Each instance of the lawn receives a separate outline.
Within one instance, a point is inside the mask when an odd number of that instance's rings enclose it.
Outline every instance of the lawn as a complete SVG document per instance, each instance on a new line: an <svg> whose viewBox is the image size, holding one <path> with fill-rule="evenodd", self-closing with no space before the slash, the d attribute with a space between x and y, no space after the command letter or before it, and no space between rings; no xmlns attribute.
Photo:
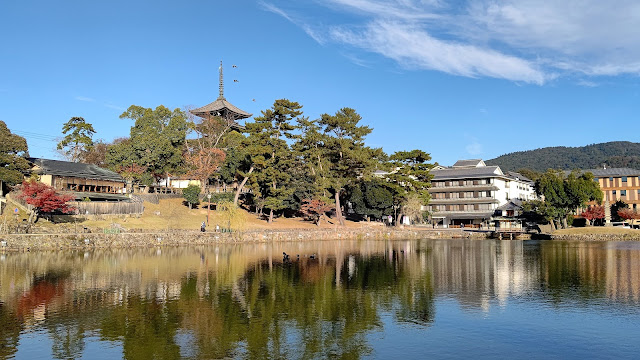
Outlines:
<svg viewBox="0 0 640 360"><path fill-rule="evenodd" d="M88 220L77 224L91 228L103 228L110 227L115 223L126 229L165 230L179 229L198 230L202 222L207 220L207 207L201 207L190 209L184 205L182 199L165 199L156 204L145 202L144 213L139 217L131 217L123 218L111 217L104 220ZM241 210L245 230L271 229L315 229L319 227L300 218L276 218L272 224L260 219L254 214ZM209 216L209 231L217 225L225 227L227 220L217 211L211 210ZM359 228L366 224L347 221L345 227L354 228ZM336 226L324 220L320 228L333 228Z"/></svg>

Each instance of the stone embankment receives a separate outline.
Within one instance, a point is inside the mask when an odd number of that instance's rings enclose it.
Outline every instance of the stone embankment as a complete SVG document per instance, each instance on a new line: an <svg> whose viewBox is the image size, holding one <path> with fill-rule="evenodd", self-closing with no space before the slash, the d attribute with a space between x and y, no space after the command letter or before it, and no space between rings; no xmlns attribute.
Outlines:
<svg viewBox="0 0 640 360"><path fill-rule="evenodd" d="M264 242L277 241L293 241L338 240L342 239L355 240L361 239L384 240L417 239L439 239L464 238L483 239L487 236L481 233L465 232L458 230L439 230L375 228L377 229L361 229L353 230L349 229L327 230L323 229L305 230L277 230L251 231L227 233L186 231L133 233L126 232L114 234L94 233L26 234L0 235L0 251L5 250L56 250L72 248L117 248L163 246L202 245L220 243Z"/></svg>
<svg viewBox="0 0 640 360"><path fill-rule="evenodd" d="M575 234L552 234L551 236L553 240L561 240L592 241L640 241L640 231L636 234Z"/></svg>

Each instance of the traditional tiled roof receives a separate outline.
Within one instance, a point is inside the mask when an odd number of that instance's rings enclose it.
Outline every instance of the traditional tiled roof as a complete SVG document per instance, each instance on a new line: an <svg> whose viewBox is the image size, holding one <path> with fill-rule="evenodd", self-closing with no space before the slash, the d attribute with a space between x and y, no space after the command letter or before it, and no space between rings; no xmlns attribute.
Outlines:
<svg viewBox="0 0 640 360"><path fill-rule="evenodd" d="M225 119L234 121L251 117L253 115L238 108L226 100L224 96L224 90L223 71L222 62L221 60L219 70L219 97L214 102L199 108L189 111L193 114L200 117L219 116ZM244 129L239 125L235 125L235 129Z"/></svg>
<svg viewBox="0 0 640 360"><path fill-rule="evenodd" d="M435 181L449 179L474 178L478 178L498 176L504 176L504 174L498 166L483 166L479 167L465 167L449 168L441 170L433 170L430 172L433 176L432 181Z"/></svg>
<svg viewBox="0 0 640 360"><path fill-rule="evenodd" d="M98 167L97 165L54 160L38 158L27 158L33 165L37 167L36 173L40 174L73 177L111 181L124 183L125 181L120 175L112 171Z"/></svg>
<svg viewBox="0 0 640 360"><path fill-rule="evenodd" d="M505 204L495 209L496 210L500 210L504 211L509 210L522 210L522 201L518 199L512 199Z"/></svg>
<svg viewBox="0 0 640 360"><path fill-rule="evenodd" d="M636 169L626 168L609 168L605 169L594 169L582 170L582 172L590 172L596 177L609 177L632 176L640 176L640 170Z"/></svg>
<svg viewBox="0 0 640 360"><path fill-rule="evenodd" d="M212 116L219 116L227 118L227 117L234 120L247 118L253 115L238 108L229 102L223 97L217 99L213 102L209 104L199 108L189 111L193 114L200 117Z"/></svg>
<svg viewBox="0 0 640 360"><path fill-rule="evenodd" d="M95 199L105 200L120 201L129 201L131 200L127 195L121 194L102 193L94 192L71 192L76 200L82 200L86 198Z"/></svg>
<svg viewBox="0 0 640 360"><path fill-rule="evenodd" d="M486 166L482 159L470 159L468 160L459 160L452 166L455 167L479 167Z"/></svg>
<svg viewBox="0 0 640 360"><path fill-rule="evenodd" d="M534 181L528 178L521 174L516 172L509 171L505 174L509 177L516 180L520 180L525 182L534 183Z"/></svg>

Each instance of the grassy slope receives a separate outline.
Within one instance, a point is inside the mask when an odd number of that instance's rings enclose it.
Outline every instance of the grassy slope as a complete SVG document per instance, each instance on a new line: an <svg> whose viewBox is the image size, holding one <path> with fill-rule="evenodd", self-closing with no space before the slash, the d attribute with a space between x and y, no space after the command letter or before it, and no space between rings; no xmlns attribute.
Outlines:
<svg viewBox="0 0 640 360"><path fill-rule="evenodd" d="M145 209L143 215L138 218L132 217L121 219L115 217L105 220L88 220L81 223L81 225L93 228L101 228L110 227L112 223L117 223L126 229L141 229L154 230L181 229L198 230L202 222L207 220L207 208L190 209L182 204L182 199L163 200L157 205L145 202ZM246 230L269 229L314 229L318 227L307 221L297 218L276 218L272 224L268 224L267 221L258 219L254 214L243 211ZM214 228L216 224L224 226L222 218L217 212L212 210L210 214L210 228ZM347 222L346 226L358 228L362 226L362 223ZM335 226L324 221L320 228L331 228Z"/></svg>

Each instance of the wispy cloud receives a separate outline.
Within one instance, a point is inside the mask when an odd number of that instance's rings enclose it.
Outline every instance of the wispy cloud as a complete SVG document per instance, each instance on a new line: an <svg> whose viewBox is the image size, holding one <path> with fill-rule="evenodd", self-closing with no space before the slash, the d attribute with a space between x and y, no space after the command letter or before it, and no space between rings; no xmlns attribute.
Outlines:
<svg viewBox="0 0 640 360"><path fill-rule="evenodd" d="M579 80L577 84L584 87L591 87L589 88L597 87L598 85L598 84L592 81L590 81L582 79L583 80Z"/></svg>
<svg viewBox="0 0 640 360"><path fill-rule="evenodd" d="M330 32L333 38L343 43L355 46L389 57L405 67L441 71L451 74L472 77L486 76L530 83L543 84L546 79L546 75L536 68L535 64L513 56L506 55L490 49L484 49L480 47L439 40L416 26L382 20L378 20L368 24L362 31L356 31L346 28L335 28Z"/></svg>
<svg viewBox="0 0 640 360"><path fill-rule="evenodd" d="M308 24L302 21L291 16L287 13L278 7L270 3L260 1L259 4L266 10L273 13L281 16L292 23L299 27L309 36L321 45L325 44L326 41L319 31L314 30L314 28Z"/></svg>
<svg viewBox="0 0 640 360"><path fill-rule="evenodd" d="M560 76L617 76L627 74L640 75L640 3L636 0L574 0L545 2L537 0L465 0L453 3L439 0L315 0L314 4L333 11L333 16L315 16L291 12L286 8L263 2L263 7L297 25L316 41L322 44L333 43L353 47L390 58L405 68L434 70L465 77L491 77L524 83L543 84Z"/></svg>
<svg viewBox="0 0 640 360"><path fill-rule="evenodd" d="M105 107L121 111L122 111L126 110L122 107L109 103L105 103L104 105Z"/></svg>
<svg viewBox="0 0 640 360"><path fill-rule="evenodd" d="M483 152L483 145L477 142L473 142L473 143L468 144L465 148L468 154L474 156L481 155Z"/></svg>
<svg viewBox="0 0 640 360"><path fill-rule="evenodd" d="M88 102L95 102L96 100L92 98L83 96L76 96L75 99L79 101Z"/></svg>

